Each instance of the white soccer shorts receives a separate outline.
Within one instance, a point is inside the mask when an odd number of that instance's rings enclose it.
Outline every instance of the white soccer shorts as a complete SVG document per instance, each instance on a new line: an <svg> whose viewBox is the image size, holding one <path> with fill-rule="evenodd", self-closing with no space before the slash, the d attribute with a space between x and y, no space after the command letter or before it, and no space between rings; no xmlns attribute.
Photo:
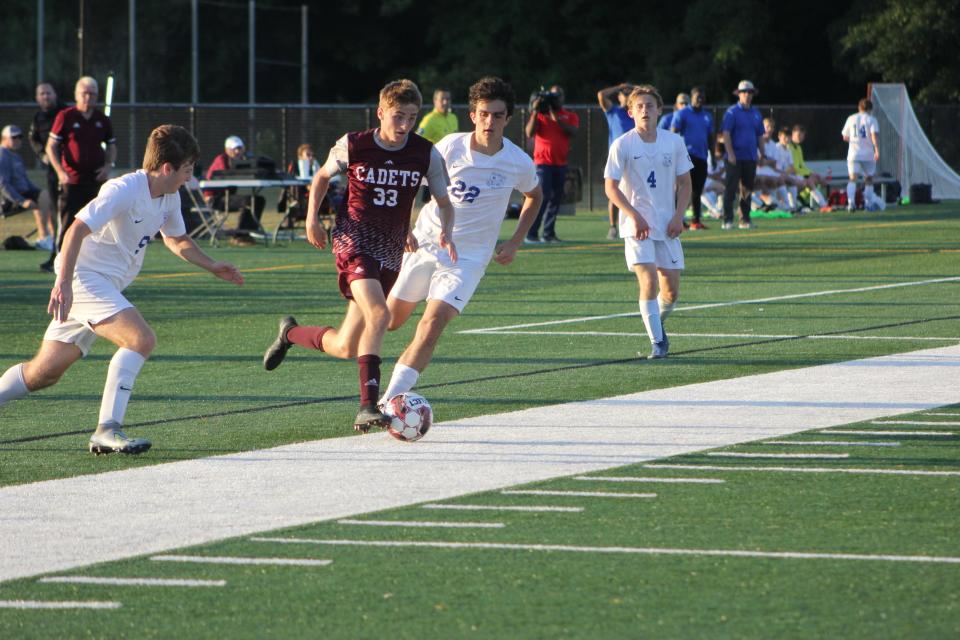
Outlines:
<svg viewBox="0 0 960 640"><path fill-rule="evenodd" d="M872 160L847 160L848 176L851 175L855 177L859 175L866 177L872 177L875 175L876 167L876 162Z"/></svg>
<svg viewBox="0 0 960 640"><path fill-rule="evenodd" d="M110 280L97 273L86 271L78 271L73 280L73 303L67 321L61 323L54 319L47 327L43 339L77 345L85 357L98 336L91 327L134 305L128 301Z"/></svg>
<svg viewBox="0 0 960 640"><path fill-rule="evenodd" d="M485 271L485 265L462 257L453 265L444 249L435 254L422 248L415 252L405 254L399 276L391 291L392 296L410 302L418 302L426 299L443 301L462 312L475 291Z"/></svg>
<svg viewBox="0 0 960 640"><path fill-rule="evenodd" d="M657 268L664 269L684 269L684 257L681 243L679 238L671 238L664 240L653 240L649 238L639 241L632 237L624 238L625 246L625 257L628 270L633 271L634 265L654 263Z"/></svg>

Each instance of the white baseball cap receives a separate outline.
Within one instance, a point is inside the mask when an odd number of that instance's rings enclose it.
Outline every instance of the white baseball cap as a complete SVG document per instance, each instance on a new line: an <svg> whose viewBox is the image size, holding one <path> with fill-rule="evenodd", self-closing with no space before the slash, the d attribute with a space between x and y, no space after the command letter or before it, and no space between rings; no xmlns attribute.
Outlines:
<svg viewBox="0 0 960 640"><path fill-rule="evenodd" d="M19 135L22 135L22 131L21 128L14 124L10 124L3 127L2 132L0 132L0 136L4 138L8 138Z"/></svg>
<svg viewBox="0 0 960 640"><path fill-rule="evenodd" d="M232 135L227 137L224 143L225 149L244 148L245 146L241 138L237 136Z"/></svg>
<svg viewBox="0 0 960 640"><path fill-rule="evenodd" d="M751 81L747 80L743 80L739 82L737 89L732 93L737 94L741 92L750 92L755 94L758 93L757 90Z"/></svg>

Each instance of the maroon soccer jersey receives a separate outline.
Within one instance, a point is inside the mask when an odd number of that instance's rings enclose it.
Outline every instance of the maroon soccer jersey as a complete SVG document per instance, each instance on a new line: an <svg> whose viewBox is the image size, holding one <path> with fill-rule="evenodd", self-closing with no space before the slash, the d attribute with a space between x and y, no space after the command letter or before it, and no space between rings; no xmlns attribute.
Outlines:
<svg viewBox="0 0 960 640"><path fill-rule="evenodd" d="M374 130L348 134L348 167L346 172L348 183L346 207L337 213L333 241L334 254L364 254L374 258L385 268L399 271L409 224L412 205L421 181L429 168L432 145L429 141L413 133L409 134L406 144L402 149L390 151L379 146L374 139Z"/></svg>
<svg viewBox="0 0 960 640"><path fill-rule="evenodd" d="M69 178L69 184L93 184L99 182L95 174L105 163L105 153L100 143L115 143L111 120L102 112L96 109L88 120L76 107L69 107L58 112L49 136L53 138L61 145L61 163Z"/></svg>

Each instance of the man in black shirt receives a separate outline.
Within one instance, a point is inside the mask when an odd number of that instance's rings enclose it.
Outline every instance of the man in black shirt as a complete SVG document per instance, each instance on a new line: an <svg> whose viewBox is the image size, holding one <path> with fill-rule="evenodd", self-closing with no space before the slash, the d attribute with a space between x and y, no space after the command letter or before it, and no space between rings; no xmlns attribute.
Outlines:
<svg viewBox="0 0 960 640"><path fill-rule="evenodd" d="M52 207L56 207L58 202L59 180L55 170L50 165L46 152L46 147L50 131L57 115L66 105L60 102L54 89L50 83L43 82L37 85L35 98L39 109L34 115L29 134L29 141L38 159L47 169L46 184ZM54 246L49 260L40 265L41 270L52 273L56 247ZM54 219L59 219L58 214Z"/></svg>

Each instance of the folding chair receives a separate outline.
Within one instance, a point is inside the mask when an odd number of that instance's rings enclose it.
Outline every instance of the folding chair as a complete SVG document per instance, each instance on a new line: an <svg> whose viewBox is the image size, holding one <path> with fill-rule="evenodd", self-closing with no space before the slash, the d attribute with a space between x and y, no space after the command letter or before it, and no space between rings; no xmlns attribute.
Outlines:
<svg viewBox="0 0 960 640"><path fill-rule="evenodd" d="M308 186L295 186L284 189L278 203L278 210L286 212L273 231L272 236L272 243L277 244L278 240L282 239L290 241L302 239L306 239L305 233L301 235L296 232L299 223L305 223L309 192ZM332 234L335 218L335 209L331 203L332 199L337 199L340 192L340 184L336 179L331 182L326 195L320 205L320 218L328 237L328 241L332 241Z"/></svg>
<svg viewBox="0 0 960 640"><path fill-rule="evenodd" d="M228 216L227 212L217 210L207 205L200 190L198 181L192 177L181 190L186 192L189 203L189 212L198 218L198 225L188 233L190 237L198 240L209 236L211 246L218 246L217 236Z"/></svg>

